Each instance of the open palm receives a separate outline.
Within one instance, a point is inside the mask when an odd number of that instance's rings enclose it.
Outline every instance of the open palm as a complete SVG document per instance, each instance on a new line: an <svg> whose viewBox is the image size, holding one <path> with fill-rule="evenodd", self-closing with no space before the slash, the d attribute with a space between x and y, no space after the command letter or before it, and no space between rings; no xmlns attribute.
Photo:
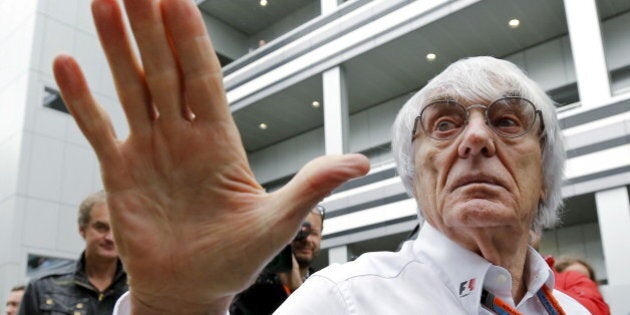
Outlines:
<svg viewBox="0 0 630 315"><path fill-rule="evenodd" d="M368 161L361 155L327 156L312 161L284 188L271 194L266 193L256 181L250 168L236 127L231 116L222 84L222 72L199 12L191 0L123 0L140 53L142 67L134 54L124 27L122 11L116 0L95 0L92 5L94 18L130 128L130 136L124 141L117 140L107 114L94 101L78 65L70 56L60 56L55 60L54 73L67 105L98 156L109 204L116 243L130 278L133 309L135 313L224 313L232 296L247 286L266 262L291 239L301 221L311 208L334 188L349 179L367 173Z"/></svg>

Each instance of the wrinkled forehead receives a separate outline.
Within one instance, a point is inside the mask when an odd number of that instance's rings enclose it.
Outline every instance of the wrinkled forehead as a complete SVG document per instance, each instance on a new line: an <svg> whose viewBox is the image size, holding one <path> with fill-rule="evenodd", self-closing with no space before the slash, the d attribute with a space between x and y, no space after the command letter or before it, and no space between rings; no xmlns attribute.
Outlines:
<svg viewBox="0 0 630 315"><path fill-rule="evenodd" d="M423 101L422 107L432 103L447 101L454 101L460 104L465 105L471 105L475 104L488 105L497 100L502 98L509 97L525 97L516 91L508 91L504 93L496 93L485 95L464 95L452 93L448 93L440 94L433 96L429 98L424 102Z"/></svg>
<svg viewBox="0 0 630 315"><path fill-rule="evenodd" d="M530 98L534 92L527 85L528 80L522 73L514 71L499 71L489 68L485 68L465 71L456 68L446 70L428 83L421 91L422 96L419 105L421 108L435 101L442 100L453 100L465 105L465 104L482 103L480 104L490 103L495 100L503 97L516 96Z"/></svg>
<svg viewBox="0 0 630 315"><path fill-rule="evenodd" d="M480 89L475 90L471 89L447 89L442 88L434 90L429 90L426 95L422 99L420 104L420 110L429 104L441 101L454 101L463 105L481 104L488 105L496 100L507 97L521 97L528 98L527 93L520 89L519 90L511 88L507 89L486 90Z"/></svg>

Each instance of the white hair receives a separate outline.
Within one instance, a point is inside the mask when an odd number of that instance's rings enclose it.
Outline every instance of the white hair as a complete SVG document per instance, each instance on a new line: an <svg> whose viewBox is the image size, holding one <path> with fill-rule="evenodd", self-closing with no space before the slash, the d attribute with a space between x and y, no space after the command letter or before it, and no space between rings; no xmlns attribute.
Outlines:
<svg viewBox="0 0 630 315"><path fill-rule="evenodd" d="M407 101L398 114L393 126L392 151L397 163L397 170L408 193L418 199L422 196L415 196L414 186L416 177L414 165L415 154L412 142L412 132L415 120L424 106L437 97L445 96L469 100L493 100L506 96L506 93L523 97L531 101L542 113L545 131L541 134L542 158L542 170L544 179L545 197L539 201L538 212L531 228L539 232L544 228L551 228L558 223L558 210L562 203L561 191L565 157L564 145L553 102L537 83L530 79L516 66L510 62L486 56L462 59L452 64L434 78L423 88ZM421 208L418 216L423 217ZM422 141L419 137L414 141Z"/></svg>

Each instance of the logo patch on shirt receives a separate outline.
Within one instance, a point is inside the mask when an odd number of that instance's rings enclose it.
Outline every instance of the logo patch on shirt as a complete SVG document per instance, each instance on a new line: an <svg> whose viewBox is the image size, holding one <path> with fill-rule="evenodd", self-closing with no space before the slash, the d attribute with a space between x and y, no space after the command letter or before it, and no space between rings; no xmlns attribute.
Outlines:
<svg viewBox="0 0 630 315"><path fill-rule="evenodd" d="M459 296L462 297L468 296L474 290L475 286L475 278L473 278L471 279L460 283L459 290Z"/></svg>

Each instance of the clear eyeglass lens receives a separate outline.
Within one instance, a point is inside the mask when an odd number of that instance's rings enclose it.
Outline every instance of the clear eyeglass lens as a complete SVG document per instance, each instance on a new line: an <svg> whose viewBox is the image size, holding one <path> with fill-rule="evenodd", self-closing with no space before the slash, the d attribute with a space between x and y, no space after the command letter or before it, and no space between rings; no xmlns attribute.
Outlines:
<svg viewBox="0 0 630 315"><path fill-rule="evenodd" d="M526 133L532 126L534 122L536 113L534 105L525 99L519 98L505 98L493 102L487 109L487 114L488 123L493 130L502 137L517 137ZM431 138L443 140L455 138L464 129L467 122L467 109L462 105L452 101L440 101L431 104L424 108L421 114L421 122L422 128Z"/></svg>
<svg viewBox="0 0 630 315"><path fill-rule="evenodd" d="M423 110L421 120L423 130L433 138L438 139L449 139L456 136L464 127L466 123L466 111L464 107L454 102L435 102L429 105Z"/></svg>
<svg viewBox="0 0 630 315"><path fill-rule="evenodd" d="M535 107L529 101L519 98L507 98L496 101L488 108L487 113L488 122L493 129L500 135L507 137L516 137L525 134L532 127L535 117Z"/></svg>

